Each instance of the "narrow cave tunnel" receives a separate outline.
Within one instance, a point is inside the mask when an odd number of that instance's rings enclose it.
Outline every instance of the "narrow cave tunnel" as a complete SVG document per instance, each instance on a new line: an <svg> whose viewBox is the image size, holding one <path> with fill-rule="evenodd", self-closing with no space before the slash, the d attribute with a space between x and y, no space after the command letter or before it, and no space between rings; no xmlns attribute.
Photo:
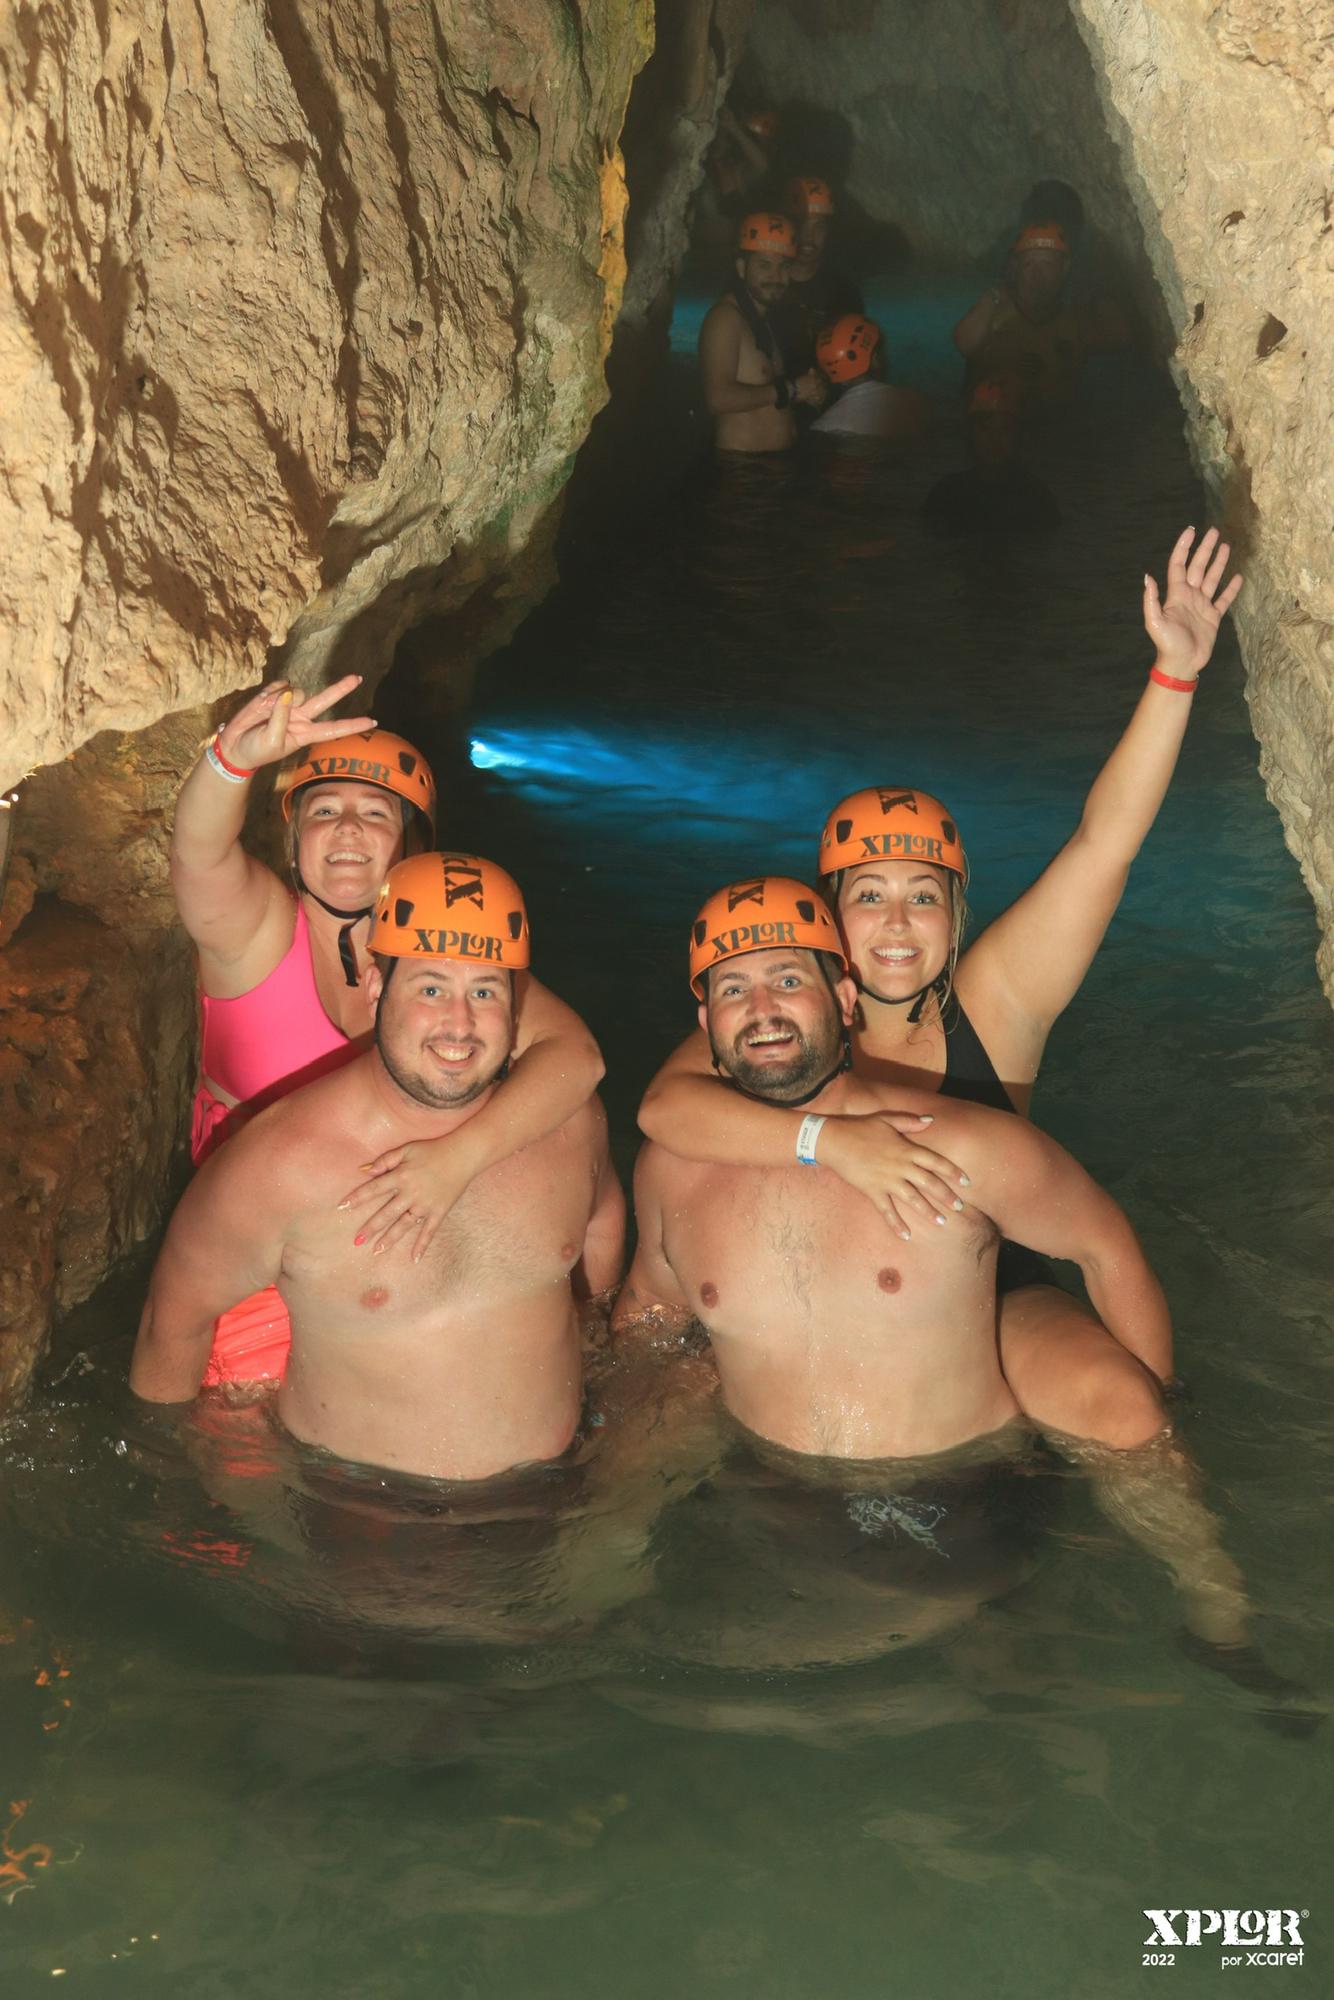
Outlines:
<svg viewBox="0 0 1334 2000"><path fill-rule="evenodd" d="M1334 595L1328 565L1334 367L1324 142L1330 73L1305 0L1126 6L1103 0L540 0L287 7L256 18L158 0L151 31L49 10L20 22L4 78L14 138L1 186L16 423L0 503L11 547L0 1051L8 1244L0 1325L0 1664L20 1687L0 1732L14 1775L0 1874L41 1974L136 1955L183 1992L233 1966L217 1903L281 1914L271 1991L501 1994L651 1992L879 1995L890 1952L905 1993L981 1997L1009 1961L1039 1994L1118 1987L1160 1889L1217 1899L1246 1862L1237 1949L1302 1946L1316 1799L1284 1763L1328 1703L1314 1492L1334 1453L1327 1403ZM312 690L361 672L360 706L427 756L439 780L439 843L498 860L523 886L537 973L596 1033L613 1161L630 1188L644 1088L695 1022L685 944L708 892L815 874L821 822L848 793L943 800L968 851L966 947L1013 907L1082 823L1090 845L1135 817L1147 752L1087 792L1133 715L1153 655L1141 595L1186 524L1220 526L1247 581L1195 695L1179 763L1102 945L994 1084L1031 1116L1123 1204L1166 1291L1177 1344L1168 1433L1084 1442L1070 1403L1014 1400L1048 1438L949 1461L933 1447L755 1446L742 1411L700 1464L633 1460L635 1381L599 1350L575 1456L529 1487L421 1476L275 1420L266 1397L213 1389L179 1425L123 1389L161 1223L189 1180L185 1141L199 1058L194 969L167 866L175 797L201 746L262 676ZM696 347L707 312L735 284L739 216L780 206L793 175L833 190L831 260L855 278L887 381L925 413L922 436L880 447L801 426L791 451L715 453ZM941 528L971 451L966 372L952 330L1008 277L1017 230L1059 220L1072 242L1070 294L1099 328L1070 399L1024 432L1025 489L1000 529ZM772 1250L816 1367L819 1256L773 1173L737 1204L727 1237ZM726 120L771 117L746 201L719 171ZM261 778L243 839L280 871L289 835ZM1034 918L995 983L1064 978ZM1126 1426L1166 1372L1115 1324L1137 1370ZM871 1285L880 1305L914 1269L897 1240ZM379 1310L399 1282L391 1249L358 1303ZM518 1263L542 1228L524 1218L493 1265ZM320 1883L364 1888L335 1923ZM881 948L908 996L906 931ZM1067 895L1070 934L1099 914ZM621 1497L650 1487L649 1527Z"/></svg>

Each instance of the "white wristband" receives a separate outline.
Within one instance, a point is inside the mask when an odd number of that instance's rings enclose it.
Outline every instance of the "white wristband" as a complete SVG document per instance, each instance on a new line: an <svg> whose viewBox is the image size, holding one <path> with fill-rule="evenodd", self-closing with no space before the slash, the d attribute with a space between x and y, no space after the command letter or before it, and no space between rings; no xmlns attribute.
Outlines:
<svg viewBox="0 0 1334 2000"><path fill-rule="evenodd" d="M798 1131L796 1142L796 1157L799 1163L810 1166L817 1165L816 1148L819 1134L825 1122L824 1116L809 1113L803 1119Z"/></svg>
<svg viewBox="0 0 1334 2000"><path fill-rule="evenodd" d="M211 769L226 782L233 785L247 784L249 774L243 775L228 769L221 760L215 748L214 742L211 738L204 747L204 756Z"/></svg>

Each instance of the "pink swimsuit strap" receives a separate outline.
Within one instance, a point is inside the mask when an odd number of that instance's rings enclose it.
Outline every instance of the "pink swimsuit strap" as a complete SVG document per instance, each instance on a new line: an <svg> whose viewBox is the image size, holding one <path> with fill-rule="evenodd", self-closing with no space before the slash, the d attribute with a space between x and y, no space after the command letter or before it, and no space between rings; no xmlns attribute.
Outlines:
<svg viewBox="0 0 1334 2000"><path fill-rule="evenodd" d="M204 1075L250 1112L312 1079L354 1051L354 1046L324 1011L315 979L306 911L298 899L291 945L276 967L253 989L232 999L201 995L202 1025L201 1067Z"/></svg>

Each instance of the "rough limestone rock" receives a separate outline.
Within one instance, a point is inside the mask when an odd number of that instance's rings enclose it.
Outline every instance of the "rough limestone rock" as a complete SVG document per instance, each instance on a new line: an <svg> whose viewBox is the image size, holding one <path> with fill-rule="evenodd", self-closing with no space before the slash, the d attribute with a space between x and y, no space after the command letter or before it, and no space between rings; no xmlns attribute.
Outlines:
<svg viewBox="0 0 1334 2000"><path fill-rule="evenodd" d="M756 18L743 74L776 101L801 100L846 116L852 148L849 189L874 216L902 225L921 254L972 259L992 246L1034 179L1053 174L1077 184L1099 233L1121 251L1130 278L1147 261L1193 449L1248 577L1237 616L1264 776L1316 904L1323 932L1320 971L1334 999L1334 577L1328 551L1334 508L1334 165L1334 43L1327 0L930 0L773 0Z"/></svg>
<svg viewBox="0 0 1334 2000"><path fill-rule="evenodd" d="M5 1255L0 1270L0 1409L14 1403L27 1388L42 1350L50 1311L70 1307L87 1296L113 1261L154 1226L170 1183L177 1130L188 1095L195 1022L188 943L180 934L161 933L147 955L134 940L52 900L44 900L0 959L0 1185L4 1190Z"/></svg>
<svg viewBox="0 0 1334 2000"><path fill-rule="evenodd" d="M496 0L470 6L367 0L152 0L132 9L57 3L11 10L0 30L5 284L0 297L0 359L6 391L0 533L8 557L0 576L0 786L62 756L100 729L138 727L258 679L271 649L285 640L288 670L312 682L341 649L382 667L404 626L450 599L452 572L485 541L503 558L548 507L602 397L601 366L623 276L623 180L617 144L633 76L651 49L652 0Z"/></svg>
<svg viewBox="0 0 1334 2000"><path fill-rule="evenodd" d="M653 0L282 0L150 0L132 9L59 1L11 9L0 21L0 371L6 414L0 444L0 788L26 777L4 913L10 1039L0 1044L6 1143L6 1279L0 1297L0 1402L29 1376L54 1304L72 1304L156 1219L191 1077L194 1009L189 957L173 919L164 863L173 798L221 699L275 665L310 686L354 666L374 683L406 628L430 620L452 665L504 634L547 580L561 488L605 390L603 366L624 281L625 182L618 142L633 79L652 48Z"/></svg>
<svg viewBox="0 0 1334 2000"><path fill-rule="evenodd" d="M1334 518L1334 148L1334 37L1327 0L1225 0L1221 6L1142 4L1137 0L1076 0L1076 11L1099 76L1099 91L1178 340L1174 363L1198 460L1222 502L1248 578L1237 614L1264 777L1317 906L1323 933L1319 962L1326 989L1334 999L1334 572L1330 560L1330 525Z"/></svg>

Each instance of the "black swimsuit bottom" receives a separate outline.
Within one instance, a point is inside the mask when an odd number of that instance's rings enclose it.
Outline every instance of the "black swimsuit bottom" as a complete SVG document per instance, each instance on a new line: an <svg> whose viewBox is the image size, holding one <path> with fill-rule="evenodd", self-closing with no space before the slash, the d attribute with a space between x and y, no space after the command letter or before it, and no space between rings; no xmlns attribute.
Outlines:
<svg viewBox="0 0 1334 2000"><path fill-rule="evenodd" d="M944 1096L1014 1113L1015 1109L986 1050L956 996L948 1003L953 1018L945 1032L946 1066L940 1089ZM996 1278L998 1297L1031 1285L1061 1286L1056 1270L1048 1260L1026 1246L1004 1239L999 1250Z"/></svg>

